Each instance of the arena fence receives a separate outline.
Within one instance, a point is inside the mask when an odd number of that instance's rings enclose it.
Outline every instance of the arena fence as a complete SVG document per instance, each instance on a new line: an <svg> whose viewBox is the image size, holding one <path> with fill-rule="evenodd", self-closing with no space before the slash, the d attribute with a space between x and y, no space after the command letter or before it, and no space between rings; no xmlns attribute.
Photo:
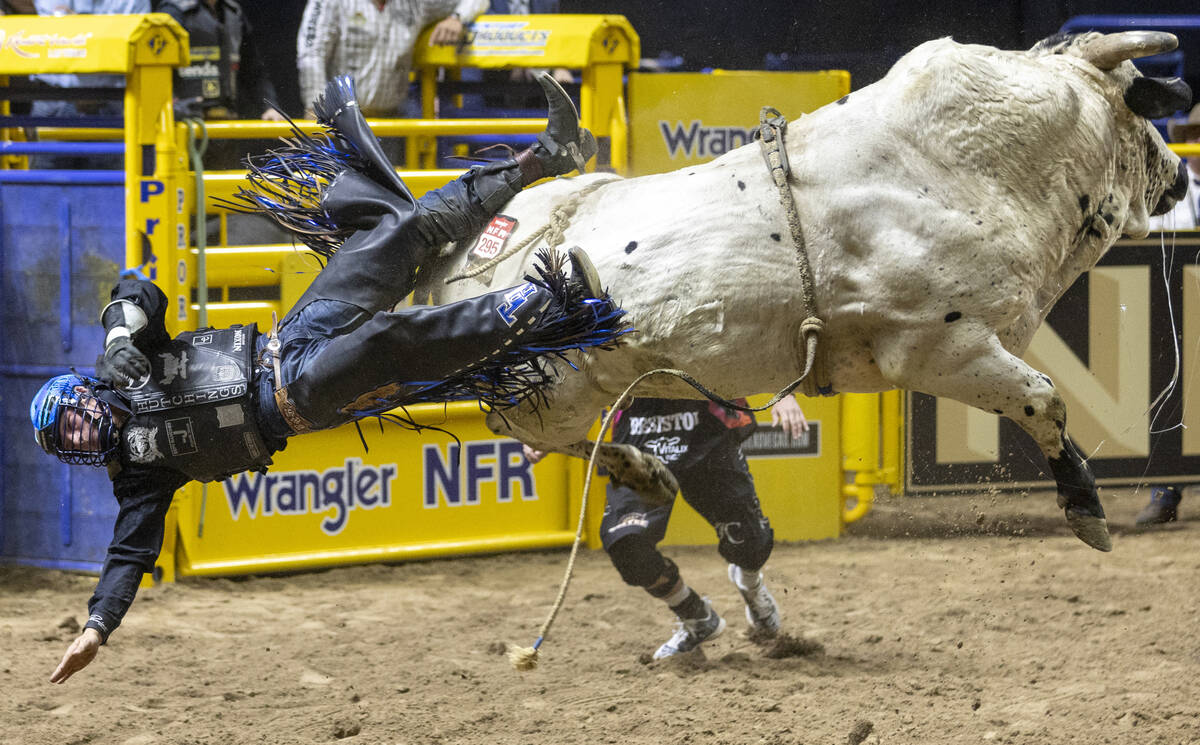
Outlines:
<svg viewBox="0 0 1200 745"><path fill-rule="evenodd" d="M172 332L199 325L264 324L299 297L318 268L312 256L286 243L231 241L232 216L212 199L231 196L245 173L199 169L200 142L286 135L287 125L263 122L175 122L171 108L171 68L187 62L187 35L166 15L55 18L0 17L0 30L10 42L0 51L0 75L113 72L126 75L124 122L102 118L37 123L5 111L0 244L5 293L0 308L32 309L28 315L6 318L8 328L30 328L28 339L10 334L0 347L6 394L0 444L5 477L0 495L0 558L27 563L95 569L101 561L115 507L104 473L69 468L49 460L30 445L24 407L40 379L69 365L88 370L103 337L94 316L120 270L134 268L157 282L173 301ZM245 573L368 561L567 545L571 540L583 479L583 463L554 456L531 468L516 443L491 436L475 403L414 407L418 419L457 433L459 440L430 431L420 435L363 424L366 450L353 426L292 440L270 473L242 475L218 484L187 486L176 497L159 575ZM763 502L781 540L834 537L867 510L878 487L895 489L900 480L901 397L891 394L807 400L803 408L814 426L807 441L784 443L766 427L746 447ZM431 113L438 85L458 85L471 68L562 67L581 70L581 118L604 142L601 166L628 173L630 143L626 86L639 55L637 35L620 16L482 17L459 50L417 45L422 107ZM543 119L371 120L379 135L405 137L409 164L400 174L418 194L447 182L462 171L435 167L438 137L527 136L542 130ZM124 171L25 171L25 157L54 150L83 154L124 152ZM808 95L793 116L844 94L849 79L825 72L810 79L791 77L778 95ZM713 530L681 503L667 542L714 542ZM588 502L589 543L595 547L604 485L597 479ZM5 78L7 101L29 96ZM207 198L200 222L204 236L195 230L198 194ZM435 69L450 69L449 80L439 80ZM38 124L35 142L23 128Z"/></svg>

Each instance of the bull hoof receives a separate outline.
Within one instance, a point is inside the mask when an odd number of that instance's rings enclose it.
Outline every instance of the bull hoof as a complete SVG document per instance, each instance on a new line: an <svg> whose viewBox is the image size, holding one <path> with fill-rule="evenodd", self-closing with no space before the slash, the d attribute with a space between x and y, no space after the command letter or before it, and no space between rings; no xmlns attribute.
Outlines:
<svg viewBox="0 0 1200 745"><path fill-rule="evenodd" d="M660 459L647 454L644 459L649 473L645 483L634 487L638 494L651 503L661 505L670 503L674 500L679 489L677 480Z"/></svg>
<svg viewBox="0 0 1200 745"><path fill-rule="evenodd" d="M1109 552L1113 549L1105 518L1082 513L1067 507L1065 514L1069 525L1077 537L1088 545L1100 551Z"/></svg>

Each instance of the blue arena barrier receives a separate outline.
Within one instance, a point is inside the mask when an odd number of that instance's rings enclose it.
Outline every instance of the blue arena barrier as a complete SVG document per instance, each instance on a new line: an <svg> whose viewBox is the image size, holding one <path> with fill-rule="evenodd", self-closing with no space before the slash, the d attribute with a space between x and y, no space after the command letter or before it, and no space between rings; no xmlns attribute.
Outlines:
<svg viewBox="0 0 1200 745"><path fill-rule="evenodd" d="M0 184L33 184L67 186L102 185L122 185L126 182L124 170L63 170L31 170L25 171L13 170L5 171L0 169Z"/></svg>
<svg viewBox="0 0 1200 745"><path fill-rule="evenodd" d="M119 179L107 183L81 182L78 171L41 171L42 181L0 182L0 325L9 332L0 335L0 474L0 562L68 569L99 570L109 541L117 507L105 469L69 467L46 455L34 442L28 415L29 402L45 379L73 368L90 374L104 335L97 316L124 263L124 193L122 172L92 172ZM45 182L46 175L67 177L69 186Z"/></svg>
<svg viewBox="0 0 1200 745"><path fill-rule="evenodd" d="M125 154L124 142L52 142L36 141L30 142L14 141L0 142L0 154L11 155L45 154L60 155L94 155Z"/></svg>

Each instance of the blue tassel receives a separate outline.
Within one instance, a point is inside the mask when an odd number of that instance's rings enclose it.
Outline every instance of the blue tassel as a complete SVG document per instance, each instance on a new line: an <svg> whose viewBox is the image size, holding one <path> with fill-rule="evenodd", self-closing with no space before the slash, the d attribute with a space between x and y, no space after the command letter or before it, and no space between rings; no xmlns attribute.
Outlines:
<svg viewBox="0 0 1200 745"><path fill-rule="evenodd" d="M570 351L593 349L610 350L619 345L622 337L633 330L625 319L625 313L607 293L601 298L584 297L579 286L570 282L563 271L563 254L542 248L537 255L536 276L527 275L525 279L549 291L553 298L541 317L521 337L521 344L506 347L498 354L449 378L438 381L410 381L402 395L379 401L379 408L363 416L378 416L395 407L463 399L475 399L500 412L529 401L535 412L547 403L544 388L551 380L550 372L539 358L554 358L577 370L567 355ZM406 426L416 427L407 417L390 417Z"/></svg>
<svg viewBox="0 0 1200 745"><path fill-rule="evenodd" d="M338 173L348 169L363 170L366 165L354 146L322 120L326 132L315 137L303 133L289 117L292 137L280 139L283 145L246 159L248 185L239 189L230 201L216 197L214 201L236 212L264 215L272 219L305 245L327 260L355 230L339 226L321 207L321 195Z"/></svg>

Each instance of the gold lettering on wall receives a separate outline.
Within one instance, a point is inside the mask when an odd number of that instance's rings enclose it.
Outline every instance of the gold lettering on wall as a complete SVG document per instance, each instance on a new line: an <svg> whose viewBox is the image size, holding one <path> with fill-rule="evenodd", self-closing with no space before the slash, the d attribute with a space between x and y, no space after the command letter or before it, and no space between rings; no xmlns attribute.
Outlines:
<svg viewBox="0 0 1200 745"><path fill-rule="evenodd" d="M1066 404L1068 432L1079 444L1085 455L1098 454L1106 457L1145 456L1149 454L1150 348L1150 267L1146 266L1097 267L1090 272L1088 332L1090 365L1079 359L1053 330L1044 324L1037 332L1025 358L1028 363L1050 375Z"/></svg>
<svg viewBox="0 0 1200 745"><path fill-rule="evenodd" d="M1067 429L1086 455L1098 454L1107 457L1145 457L1149 454L1150 267L1146 266L1095 267L1089 275L1088 360L1081 360L1052 328L1044 324L1037 332L1024 358L1032 366L1050 376L1066 404L1068 414ZM937 461L941 463L994 462L998 460L998 417L954 401L938 399L936 413ZM1200 342L1194 341L1200 329L1185 330L1185 339L1191 339L1191 354L1200 353ZM1200 273L1190 275L1189 291L1200 301ZM1200 451L1200 425L1192 431L1194 451Z"/></svg>
<svg viewBox="0 0 1200 745"><path fill-rule="evenodd" d="M1200 266L1185 266L1183 272L1183 324L1181 346L1183 413L1182 421L1186 428L1182 434L1182 455L1200 455L1200 402L1196 401L1200 393L1200 345L1200 318L1194 309L1200 309Z"/></svg>
<svg viewBox="0 0 1200 745"><path fill-rule="evenodd" d="M999 457L999 432L996 415L947 398L937 398L936 403L936 459L938 463L995 463Z"/></svg>

